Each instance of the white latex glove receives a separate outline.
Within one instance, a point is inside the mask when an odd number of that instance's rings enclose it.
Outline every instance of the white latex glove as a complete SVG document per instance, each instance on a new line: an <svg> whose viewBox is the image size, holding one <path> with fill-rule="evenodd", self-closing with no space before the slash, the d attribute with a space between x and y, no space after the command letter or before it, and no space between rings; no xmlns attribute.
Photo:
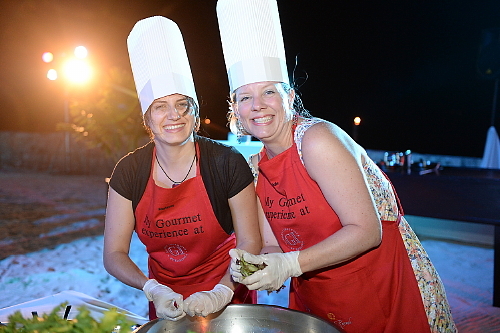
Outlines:
<svg viewBox="0 0 500 333"><path fill-rule="evenodd" d="M143 290L148 300L153 301L156 311L157 317L173 321L177 321L187 314L183 311L183 296L175 292L170 288L157 282L155 279L150 279L144 284Z"/></svg>
<svg viewBox="0 0 500 333"><path fill-rule="evenodd" d="M228 252L231 258L230 269L230 273L234 282L240 282L243 278L243 277L240 271L241 267L238 263L240 259L246 251L238 249L232 249Z"/></svg>
<svg viewBox="0 0 500 333"><path fill-rule="evenodd" d="M210 291L204 291L195 293L188 297L184 302L184 311L190 316L201 316L205 317L210 314L219 311L231 301L234 293L230 288L222 284L218 284Z"/></svg>
<svg viewBox="0 0 500 333"><path fill-rule="evenodd" d="M258 255L254 255L240 249L232 249L229 253L232 259L230 267L230 271L234 281L245 284L249 290L255 290L264 291L262 290L272 291L279 290L288 278L300 276L302 272L298 261L299 251L288 252L284 253L274 253ZM240 269L242 267L235 262L242 257L246 262L254 264L260 264L264 263L267 265L264 269L256 271L251 275L247 277L242 277Z"/></svg>

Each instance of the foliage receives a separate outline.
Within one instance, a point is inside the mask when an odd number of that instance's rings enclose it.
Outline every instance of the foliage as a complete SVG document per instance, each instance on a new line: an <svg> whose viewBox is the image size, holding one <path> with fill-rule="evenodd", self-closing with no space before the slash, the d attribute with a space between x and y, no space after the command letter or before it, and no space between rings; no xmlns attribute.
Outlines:
<svg viewBox="0 0 500 333"><path fill-rule="evenodd" d="M263 270L268 265L264 263L260 264L253 264L246 261L243 257L243 256L239 259L237 259L236 263L240 265L241 265L241 270L240 270L243 277L247 277L251 275L259 270Z"/></svg>
<svg viewBox="0 0 500 333"><path fill-rule="evenodd" d="M244 278L249 276L253 274L259 270L263 270L267 265L266 263L256 264L251 263L247 262L242 256L238 259L237 259L236 263L241 266L240 272ZM283 285L278 289L275 291L278 292L285 288L285 285ZM268 296L272 291L268 290Z"/></svg>
<svg viewBox="0 0 500 333"><path fill-rule="evenodd" d="M80 307L78 315L73 320L68 320L61 317L57 313L67 306L65 302L58 306L49 314L45 314L41 317L34 316L33 318L24 318L20 312L18 311L9 317L9 323L5 326L0 326L0 333L64 333L62 332L72 333L129 333L134 323L127 320L125 315L118 312L115 308L106 311L99 322L90 316L90 311L84 307Z"/></svg>
<svg viewBox="0 0 500 333"><path fill-rule="evenodd" d="M71 100L69 108L71 120L69 124L61 123L57 126L61 130L70 131L76 139L85 142L89 148L99 148L116 161L126 153L133 150L147 141L147 134L142 123L142 114L131 73L118 68L113 68L93 86L94 93L80 96Z"/></svg>

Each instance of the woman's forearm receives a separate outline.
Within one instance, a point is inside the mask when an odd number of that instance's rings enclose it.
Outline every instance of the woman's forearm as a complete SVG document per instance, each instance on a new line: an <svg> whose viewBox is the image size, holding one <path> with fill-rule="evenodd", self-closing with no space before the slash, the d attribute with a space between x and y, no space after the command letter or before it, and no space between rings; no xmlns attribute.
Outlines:
<svg viewBox="0 0 500 333"><path fill-rule="evenodd" d="M266 246L261 249L260 254L273 253L279 253L283 252L281 248L278 246Z"/></svg>
<svg viewBox="0 0 500 333"><path fill-rule="evenodd" d="M112 252L104 254L104 265L107 272L119 280L123 283L135 288L142 290L143 287L148 278L130 258L127 253L119 252Z"/></svg>

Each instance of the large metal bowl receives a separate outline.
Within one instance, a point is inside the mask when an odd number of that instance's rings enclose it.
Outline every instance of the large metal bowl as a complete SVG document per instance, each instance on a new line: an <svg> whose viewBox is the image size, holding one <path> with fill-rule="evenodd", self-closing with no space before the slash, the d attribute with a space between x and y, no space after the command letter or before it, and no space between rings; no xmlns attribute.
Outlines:
<svg viewBox="0 0 500 333"><path fill-rule="evenodd" d="M301 312L277 306L262 305L233 304L226 307L223 311L209 316L205 318L201 317L192 317L186 316L180 320L175 322L166 320L158 319L149 322L134 331L133 333L187 333L188 330L198 333L308 333L338 333L342 332L323 319Z"/></svg>

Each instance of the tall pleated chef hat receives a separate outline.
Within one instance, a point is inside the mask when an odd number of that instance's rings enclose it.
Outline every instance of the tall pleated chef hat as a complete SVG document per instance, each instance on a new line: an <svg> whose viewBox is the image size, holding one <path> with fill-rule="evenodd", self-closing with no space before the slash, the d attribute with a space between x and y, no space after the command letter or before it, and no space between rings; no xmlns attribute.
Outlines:
<svg viewBox="0 0 500 333"><path fill-rule="evenodd" d="M180 30L176 23L169 19L161 16L154 16L138 21L134 26L127 39L127 43L130 61L137 92L143 115L155 99L176 93L191 97L198 104L194 83L182 35Z"/></svg>
<svg viewBox="0 0 500 333"><path fill-rule="evenodd" d="M230 92L246 84L265 81L273 81L289 83L284 46L278 9L276 0L217 0L217 14L223 51L229 82Z"/></svg>

